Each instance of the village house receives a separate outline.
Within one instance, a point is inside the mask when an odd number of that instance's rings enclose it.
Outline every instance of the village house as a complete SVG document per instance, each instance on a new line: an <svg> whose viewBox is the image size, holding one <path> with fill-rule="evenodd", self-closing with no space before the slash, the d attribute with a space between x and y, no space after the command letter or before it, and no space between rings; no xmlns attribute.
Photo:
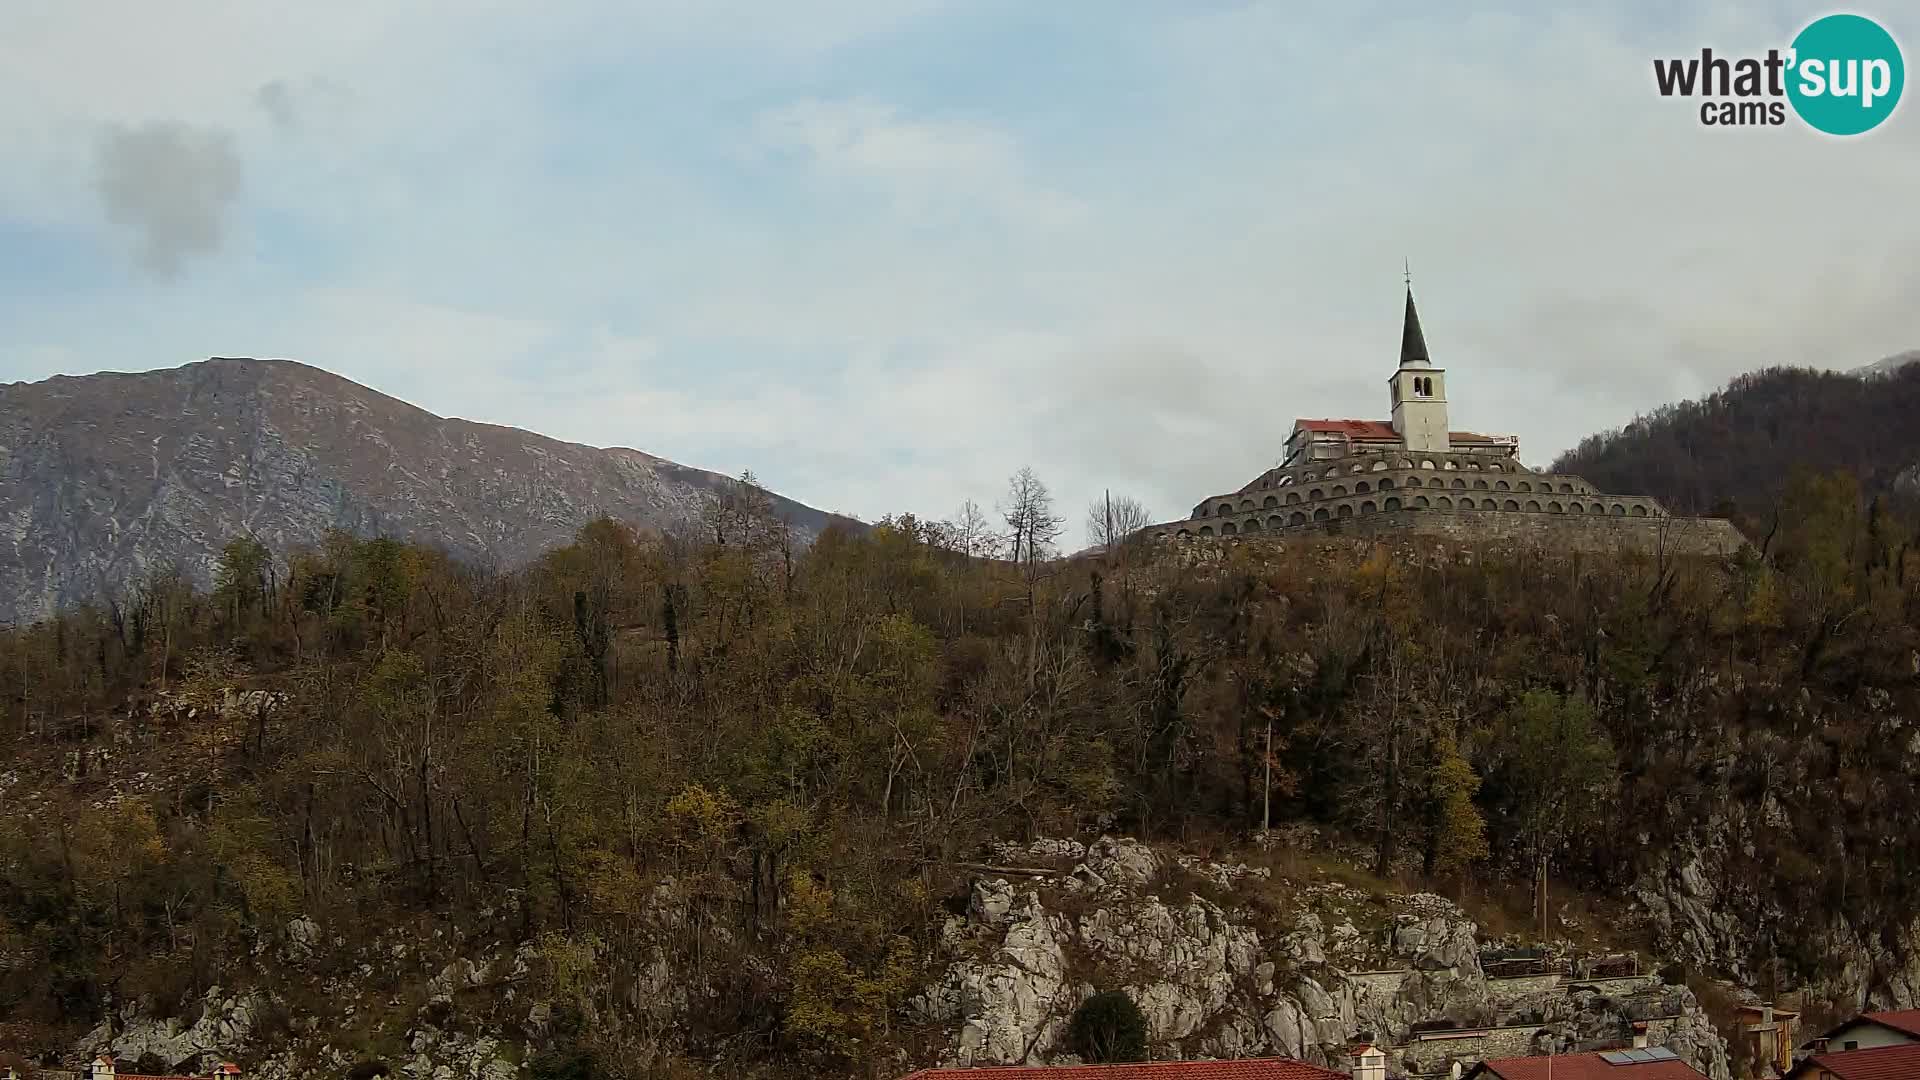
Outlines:
<svg viewBox="0 0 1920 1080"><path fill-rule="evenodd" d="M1463 1080L1703 1080L1704 1075L1669 1050L1659 1047L1639 1047L1624 1050L1484 1060L1466 1073Z"/></svg>
<svg viewBox="0 0 1920 1080"><path fill-rule="evenodd" d="M100 1055L84 1070L77 1074L56 1074L73 1077L77 1076L78 1080L238 1080L242 1071L232 1062L222 1062L202 1076L165 1076L118 1071L113 1055Z"/></svg>
<svg viewBox="0 0 1920 1080"><path fill-rule="evenodd" d="M1778 1008L1771 1003L1764 1002L1756 1005L1741 1005L1736 1008L1736 1022L1746 1049L1748 1058L1755 1063L1757 1077L1784 1077L1793 1066L1796 1027L1799 1015L1797 1011Z"/></svg>
<svg viewBox="0 0 1920 1080"><path fill-rule="evenodd" d="M938 1068L922 1070L908 1075L902 1080L1348 1080L1348 1074L1290 1059L1265 1058L1255 1059L1175 1061L1071 1066L1005 1066ZM1373 1048L1371 1058L1356 1051L1354 1080L1385 1080L1384 1054ZM1378 1071L1364 1072L1358 1070L1376 1066Z"/></svg>
<svg viewBox="0 0 1920 1080"><path fill-rule="evenodd" d="M1920 1077L1920 1041L1902 1044L1877 1046L1869 1049L1847 1050L1817 1053L1803 1060L1787 1074L1788 1080L1913 1080Z"/></svg>
<svg viewBox="0 0 1920 1080"><path fill-rule="evenodd" d="M1920 1043L1920 1009L1865 1013L1832 1029L1803 1046L1803 1050L1817 1054L1829 1051L1851 1051Z"/></svg>

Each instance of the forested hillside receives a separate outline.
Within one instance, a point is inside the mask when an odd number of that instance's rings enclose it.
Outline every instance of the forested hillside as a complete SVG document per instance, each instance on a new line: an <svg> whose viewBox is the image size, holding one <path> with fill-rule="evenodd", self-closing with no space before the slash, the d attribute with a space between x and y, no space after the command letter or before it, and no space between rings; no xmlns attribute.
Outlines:
<svg viewBox="0 0 1920 1080"><path fill-rule="evenodd" d="M1920 549L1890 516L1870 521L1849 479L1806 475L1784 492L1789 510L1766 559L1677 563L1332 541L1152 552L1127 547L1074 562L969 558L980 537L901 517L858 537L830 529L804 554L782 549L769 507L748 488L720 506L696 543L645 537L603 520L522 572L481 572L421 546L340 536L280 563L246 539L228 545L211 593L155 577L115 604L0 635L0 734L9 764L0 786L0 1044L50 1054L125 1005L191 1020L208 986L271 985L291 1006L263 1031L335 1038L370 1065L403 1057L415 1009L444 1025L491 1023L441 989L397 984L350 1008L339 989L353 968L284 968L276 957L365 941L394 925L505 926L541 958L495 987L515 1003L498 1034L604 1075L661 1075L660 1053L741 1074L894 1074L932 1058L945 1035L916 1026L901 1005L929 979L942 919L982 841L1110 830L1199 844L1248 835L1267 814L1362 846L1382 877L1456 894L1526 899L1537 857L1565 887L1611 894L1659 886L1659 866L1705 858L1734 939L1697 941L1701 969L1767 973L1781 985L1840 986L1851 957L1819 946L1836 919L1904 965L1920 901L1920 798L1910 717L1920 714ZM664 961L685 1000L668 1020L648 995L648 903L668 884L679 905ZM1050 518L1043 488L1029 484L1017 521L1029 537ZM1879 1000L1901 992L1864 961L1846 973ZM1811 380L1789 372L1753 379L1767 393Z"/></svg>
<svg viewBox="0 0 1920 1080"><path fill-rule="evenodd" d="M1704 399L1666 406L1618 431L1589 437L1554 463L1553 471L1582 475L1604 490L1652 494L1678 513L1727 513L1748 526L1770 527L1773 507L1795 468L1851 473L1868 494L1920 499L1920 364L1864 376L1806 369L1775 368L1744 375Z"/></svg>

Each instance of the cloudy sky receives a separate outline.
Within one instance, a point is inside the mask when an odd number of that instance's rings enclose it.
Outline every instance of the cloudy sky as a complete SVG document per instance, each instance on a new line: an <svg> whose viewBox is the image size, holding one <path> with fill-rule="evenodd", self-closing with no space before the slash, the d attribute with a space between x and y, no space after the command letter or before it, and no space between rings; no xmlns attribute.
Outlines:
<svg viewBox="0 0 1920 1080"><path fill-rule="evenodd" d="M970 496L990 505L1015 467L1034 465L1075 520L1104 487L1138 496L1165 519L1273 464L1294 416L1382 416L1400 328L1402 259L1410 259L1429 344L1449 373L1455 427L1520 435L1525 458L1540 465L1581 437L1768 363L1854 367L1920 343L1920 100L1866 138L1829 140L1800 127L1715 130L1652 89L1652 57L1781 48L1819 9L1793 3L1627 4L1554 14L1527 0L1489 6L1239 1L561 0L545 3L344 0L323 4L9 0L0 6L0 381L176 366L212 355L288 357L324 367L441 414L509 424L595 445L626 445L729 474L750 467L776 491L869 519L901 509L944 517ZM1886 2L1875 14L1918 56L1920 14Z"/></svg>

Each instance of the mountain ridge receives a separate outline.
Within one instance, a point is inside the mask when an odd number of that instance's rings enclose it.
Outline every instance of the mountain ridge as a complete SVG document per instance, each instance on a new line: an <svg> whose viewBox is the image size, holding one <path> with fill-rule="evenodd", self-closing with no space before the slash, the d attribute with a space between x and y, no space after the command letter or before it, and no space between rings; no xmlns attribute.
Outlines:
<svg viewBox="0 0 1920 1080"><path fill-rule="evenodd" d="M146 573L174 564L204 585L221 546L236 535L252 534L277 551L315 543L332 529L435 543L464 560L496 566L525 563L602 513L664 532L687 528L731 479L629 447L594 447L515 427L443 416L312 365L285 359L214 357L177 367L143 372L106 372L0 385L0 513L10 544L0 543L0 620L31 621L62 606L106 600ZM858 523L782 497L770 497L805 542L833 522Z"/></svg>

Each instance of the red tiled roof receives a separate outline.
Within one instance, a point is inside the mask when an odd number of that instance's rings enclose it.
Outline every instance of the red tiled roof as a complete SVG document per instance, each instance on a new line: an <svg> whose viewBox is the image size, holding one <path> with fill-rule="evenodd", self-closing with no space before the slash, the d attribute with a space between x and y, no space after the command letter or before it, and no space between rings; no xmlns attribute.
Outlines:
<svg viewBox="0 0 1920 1080"><path fill-rule="evenodd" d="M1268 1058L1229 1060L1179 1061L1103 1065L1042 1067L1010 1066L928 1069L911 1074L903 1080L1347 1080L1346 1074L1290 1059Z"/></svg>
<svg viewBox="0 0 1920 1080"><path fill-rule="evenodd" d="M1604 1060L1599 1052L1578 1054L1497 1059L1482 1062L1472 1075L1497 1077L1501 1080L1568 1080L1701 1080L1702 1074L1684 1062L1676 1060L1622 1064L1613 1064Z"/></svg>
<svg viewBox="0 0 1920 1080"><path fill-rule="evenodd" d="M1343 434L1356 439L1374 439L1399 440L1399 435L1389 422L1370 420L1340 419L1296 419L1296 428L1315 432Z"/></svg>
<svg viewBox="0 0 1920 1080"><path fill-rule="evenodd" d="M1366 441L1399 441L1400 436L1388 421L1345 419L1302 419L1296 419L1296 428L1319 433L1343 434L1352 439ZM1460 443L1490 443L1496 441L1495 437L1471 432L1454 431L1449 433L1450 441Z"/></svg>
<svg viewBox="0 0 1920 1080"><path fill-rule="evenodd" d="M1920 1038L1920 1009L1909 1009L1905 1010L1871 1012L1863 1014L1863 1018Z"/></svg>
<svg viewBox="0 0 1920 1080"><path fill-rule="evenodd" d="M1794 1071L1797 1076L1808 1063L1816 1066L1840 1080L1912 1080L1920 1075L1920 1043L1837 1052L1814 1055Z"/></svg>
<svg viewBox="0 0 1920 1080"><path fill-rule="evenodd" d="M207 1080L204 1077L158 1076L121 1072L115 1071L115 1080Z"/></svg>

